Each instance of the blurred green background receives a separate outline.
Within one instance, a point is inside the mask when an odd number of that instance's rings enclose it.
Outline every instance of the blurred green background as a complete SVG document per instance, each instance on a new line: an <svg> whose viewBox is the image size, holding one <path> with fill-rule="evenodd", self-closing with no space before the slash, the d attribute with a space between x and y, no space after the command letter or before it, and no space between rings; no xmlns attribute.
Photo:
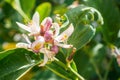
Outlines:
<svg viewBox="0 0 120 80"><path fill-rule="evenodd" d="M94 37L88 44L78 51L76 53L74 57L75 62L78 67L78 72L84 77L88 80L120 80L120 69L114 56L112 56L111 49L109 45L115 45L119 50L120 48L120 0L77 0L78 4L81 5L83 4L89 6L96 8L102 14L104 21L104 25L97 27L96 28L96 33ZM26 23L25 17L27 16L21 16L22 12L17 8L18 4L14 4L14 1L18 1L16 0L0 0L0 51L2 51L14 48L16 43L22 41L23 39L21 35L24 31L17 26L16 21ZM20 0L20 3L19 3L22 9L29 18L31 18L31 17L36 10L38 10L39 11L41 16L40 20L42 21L46 16L50 16L54 18L55 15L58 14L62 15L67 11L69 6L73 5L73 2L76 0ZM31 80L64 80L50 71L45 69L46 68L38 68L40 69L35 68L32 72L36 72L34 76ZM80 57L75 57L78 56ZM26 80L28 79L23 79Z"/></svg>

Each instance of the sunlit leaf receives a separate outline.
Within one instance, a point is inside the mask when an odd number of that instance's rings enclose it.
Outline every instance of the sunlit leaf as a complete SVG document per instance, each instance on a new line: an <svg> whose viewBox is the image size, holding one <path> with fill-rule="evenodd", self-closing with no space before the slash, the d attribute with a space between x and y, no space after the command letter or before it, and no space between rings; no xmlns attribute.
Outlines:
<svg viewBox="0 0 120 80"><path fill-rule="evenodd" d="M29 15L31 14L29 13L31 13L33 9L35 4L35 0L29 0L31 1L27 0L20 0L21 7L26 14Z"/></svg>
<svg viewBox="0 0 120 80"><path fill-rule="evenodd" d="M40 21L41 21L46 17L50 15L51 9L51 4L48 2L47 2L40 4L36 9L36 11L38 11L40 15Z"/></svg>
<svg viewBox="0 0 120 80"><path fill-rule="evenodd" d="M10 50L3 52L0 53L0 80L10 80L8 79L14 80L21 76L21 75L31 68L36 64L39 59L35 54L31 52L24 49L12 49L14 50Z"/></svg>
<svg viewBox="0 0 120 80"><path fill-rule="evenodd" d="M27 79L32 80L30 79L35 80L39 80L37 79L42 80L48 80L49 79L54 80L58 79L56 80L64 80L64 79L56 75L49 70L47 68L43 67L34 66L33 68L29 70L26 74L22 76L19 80L29 80Z"/></svg>
<svg viewBox="0 0 120 80"><path fill-rule="evenodd" d="M97 27L93 25L93 21L94 23L95 21L98 26L100 22L101 25L103 22L103 21L102 17L98 11L91 7L83 6L79 6L79 7L69 10L66 14L68 17L68 21L69 19L70 23L73 23L74 27L75 28L73 33L71 37L70 37L68 41L69 43L75 45L73 46L77 48L77 50L84 46L86 44L91 40L95 33L95 28L93 27ZM96 21L95 18L95 14L96 12L98 18ZM91 17L89 20L88 15L89 17L88 13L90 13Z"/></svg>
<svg viewBox="0 0 120 80"><path fill-rule="evenodd" d="M58 62L56 61L52 62L52 63L47 65L46 67L53 72L59 76L65 79L69 79L67 80L71 79L76 80L77 78L76 74L75 76L67 67L66 69L60 65L59 64L59 60Z"/></svg>

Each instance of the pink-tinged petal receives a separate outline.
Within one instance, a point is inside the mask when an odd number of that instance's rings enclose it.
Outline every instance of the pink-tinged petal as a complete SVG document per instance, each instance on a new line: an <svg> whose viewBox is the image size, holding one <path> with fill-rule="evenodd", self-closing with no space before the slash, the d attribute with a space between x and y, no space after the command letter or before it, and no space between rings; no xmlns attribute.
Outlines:
<svg viewBox="0 0 120 80"><path fill-rule="evenodd" d="M31 33L28 35L38 35L40 32L40 27L35 24L37 23L33 22L32 22L27 25L30 27Z"/></svg>
<svg viewBox="0 0 120 80"><path fill-rule="evenodd" d="M41 24L41 29L42 27L41 31L44 32L49 30L52 24L52 19L49 17L48 17L44 19Z"/></svg>
<svg viewBox="0 0 120 80"><path fill-rule="evenodd" d="M23 48L27 49L30 48L30 44L24 43L17 43L16 46L18 48Z"/></svg>
<svg viewBox="0 0 120 80"><path fill-rule="evenodd" d="M39 17L40 19L39 14L38 12L35 12L32 18L32 21L35 22L37 27L39 27Z"/></svg>
<svg viewBox="0 0 120 80"><path fill-rule="evenodd" d="M67 34L68 37L71 36L72 32L73 34L74 29L73 24L69 24L71 25L60 35L65 34Z"/></svg>
<svg viewBox="0 0 120 80"><path fill-rule="evenodd" d="M51 51L54 51L52 52L58 53L59 49L58 46L54 45L53 47L52 45Z"/></svg>
<svg viewBox="0 0 120 80"><path fill-rule="evenodd" d="M39 13L37 12L35 12L32 18L32 21L29 26L31 27L31 33L32 31L31 35L37 34L41 33L40 32L39 19Z"/></svg>
<svg viewBox="0 0 120 80"><path fill-rule="evenodd" d="M41 48L40 51L41 53L46 54L46 56L50 59L51 59L55 56L55 52L49 50L45 48Z"/></svg>
<svg viewBox="0 0 120 80"><path fill-rule="evenodd" d="M53 28L55 28L55 32L54 37L58 36L60 29L60 27L58 23L53 23L52 26L53 24Z"/></svg>
<svg viewBox="0 0 120 80"><path fill-rule="evenodd" d="M70 24L70 26L63 32L57 37L56 38L57 41L59 42L63 42L67 40L68 38L69 37L70 37L74 30L74 28L72 24Z"/></svg>
<svg viewBox="0 0 120 80"><path fill-rule="evenodd" d="M43 63L40 64L39 67L44 66L46 66L44 65L48 62L48 58L46 54L44 54L44 59Z"/></svg>
<svg viewBox="0 0 120 80"><path fill-rule="evenodd" d="M120 55L118 55L117 58L117 62L120 67Z"/></svg>
<svg viewBox="0 0 120 80"><path fill-rule="evenodd" d="M27 42L27 43L31 44L31 42L28 37L27 35L23 34L22 35Z"/></svg>
<svg viewBox="0 0 120 80"><path fill-rule="evenodd" d="M41 53L46 54L47 54L46 49L47 48L41 48L40 51Z"/></svg>
<svg viewBox="0 0 120 80"><path fill-rule="evenodd" d="M31 32L31 31L30 27L27 26L18 22L16 22L18 26L25 30L29 32Z"/></svg>
<svg viewBox="0 0 120 80"><path fill-rule="evenodd" d="M120 57L120 53L118 48L116 47L114 47L114 53L118 56Z"/></svg>
<svg viewBox="0 0 120 80"><path fill-rule="evenodd" d="M43 37L39 36L41 37L38 37L38 39L35 39L37 40L33 42L31 46L32 50L37 53L39 52L39 51L43 46L45 41Z"/></svg>
<svg viewBox="0 0 120 80"><path fill-rule="evenodd" d="M53 32L51 31L46 31L44 35L45 41L48 42L52 42L53 40L52 35L53 37Z"/></svg>
<svg viewBox="0 0 120 80"><path fill-rule="evenodd" d="M64 48L72 48L73 46L74 45L63 44L57 43L59 44L55 44L58 46Z"/></svg>

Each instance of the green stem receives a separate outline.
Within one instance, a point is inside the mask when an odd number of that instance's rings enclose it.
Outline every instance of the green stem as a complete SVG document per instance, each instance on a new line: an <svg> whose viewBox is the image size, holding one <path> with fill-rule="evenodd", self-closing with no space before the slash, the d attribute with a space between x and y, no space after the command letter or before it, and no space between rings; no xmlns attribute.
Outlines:
<svg viewBox="0 0 120 80"><path fill-rule="evenodd" d="M64 64L64 63L59 60L55 58L55 61L57 61L57 64L61 66L65 69L68 69L69 70L75 75L80 79L78 80L85 80L82 76L75 71L70 65L68 66Z"/></svg>
<svg viewBox="0 0 120 80"><path fill-rule="evenodd" d="M80 80L85 80L82 76L75 71L71 66L68 66L68 68L73 74L74 72L74 76L75 74L79 79Z"/></svg>
<svg viewBox="0 0 120 80"><path fill-rule="evenodd" d="M67 69L67 66L62 62L56 58L54 58L55 62L59 65L63 67L65 69Z"/></svg>
<svg viewBox="0 0 120 80"><path fill-rule="evenodd" d="M104 80L107 80L107 78L109 71L110 68L113 60L113 58L112 58L109 63L108 66L107 70L104 76Z"/></svg>
<svg viewBox="0 0 120 80"><path fill-rule="evenodd" d="M71 80L69 78L60 73L53 69L48 66L46 66L47 68L58 75L63 78L67 80Z"/></svg>
<svg viewBox="0 0 120 80"><path fill-rule="evenodd" d="M91 60L91 62L99 78L99 80L103 80L98 68L97 67L95 63Z"/></svg>

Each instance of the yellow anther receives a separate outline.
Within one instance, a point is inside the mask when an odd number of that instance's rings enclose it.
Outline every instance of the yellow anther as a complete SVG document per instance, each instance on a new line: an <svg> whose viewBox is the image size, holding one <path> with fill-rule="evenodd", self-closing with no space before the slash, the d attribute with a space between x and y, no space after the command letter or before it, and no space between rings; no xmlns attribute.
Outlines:
<svg viewBox="0 0 120 80"><path fill-rule="evenodd" d="M66 40L68 37L66 34L64 34L61 40Z"/></svg>
<svg viewBox="0 0 120 80"><path fill-rule="evenodd" d="M39 50L41 48L42 44L40 43L39 43L34 46L34 50Z"/></svg>
<svg viewBox="0 0 120 80"><path fill-rule="evenodd" d="M28 24L28 25L32 25L33 23L32 19Z"/></svg>

